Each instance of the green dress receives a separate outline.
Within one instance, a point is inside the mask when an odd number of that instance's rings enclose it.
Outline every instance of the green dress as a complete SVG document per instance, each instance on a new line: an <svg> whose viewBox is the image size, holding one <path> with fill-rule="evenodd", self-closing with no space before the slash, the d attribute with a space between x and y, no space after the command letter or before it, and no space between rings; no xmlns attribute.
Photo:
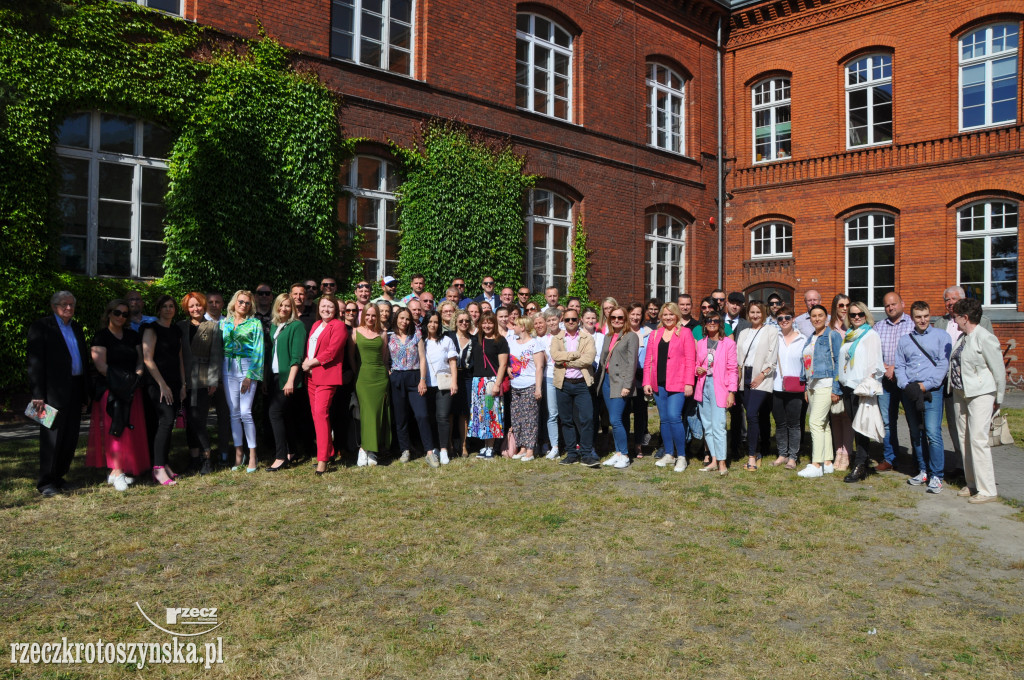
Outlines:
<svg viewBox="0 0 1024 680"><path fill-rule="evenodd" d="M361 447L367 451L377 453L389 450L391 430L388 401L389 383L388 371L383 361L382 354L383 335L373 339L367 338L359 332L355 332L355 339L360 365L355 387L356 396L359 404L361 428Z"/></svg>

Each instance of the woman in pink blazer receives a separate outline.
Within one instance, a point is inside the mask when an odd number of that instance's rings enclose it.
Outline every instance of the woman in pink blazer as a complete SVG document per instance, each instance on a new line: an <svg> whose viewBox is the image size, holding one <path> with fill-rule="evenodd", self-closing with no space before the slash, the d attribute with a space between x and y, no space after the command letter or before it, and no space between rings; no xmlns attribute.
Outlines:
<svg viewBox="0 0 1024 680"><path fill-rule="evenodd" d="M728 473L726 462L726 411L735 404L735 394L738 384L738 366L736 345L733 339L724 335L721 317L717 312L709 312L703 322L703 337L696 345L696 377L695 399L700 403L699 411L705 434L705 440L712 457L711 463L699 471L706 472L718 471L721 476Z"/></svg>
<svg viewBox="0 0 1024 680"><path fill-rule="evenodd" d="M648 337L643 374L643 386L645 394L654 396L661 422L661 432L665 454L655 465L663 468L675 462L674 472L682 472L686 466L686 425L682 418L685 399L694 396L695 345L692 333L681 324L681 313L676 304L667 302L662 308L660 314L661 325Z"/></svg>
<svg viewBox="0 0 1024 680"><path fill-rule="evenodd" d="M317 307L319 318L313 325L308 336L306 358L301 365L307 376L307 386L317 444L317 463L316 474L321 475L326 471L327 463L334 455L329 418L331 402L338 387L343 384L343 363L348 335L348 328L339 318L339 305L332 295L320 298Z"/></svg>

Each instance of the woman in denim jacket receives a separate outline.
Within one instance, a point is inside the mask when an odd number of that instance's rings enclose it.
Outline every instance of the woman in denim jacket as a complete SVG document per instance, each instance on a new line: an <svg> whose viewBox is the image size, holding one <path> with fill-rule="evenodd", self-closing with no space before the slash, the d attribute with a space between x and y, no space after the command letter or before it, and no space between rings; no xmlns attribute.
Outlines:
<svg viewBox="0 0 1024 680"><path fill-rule="evenodd" d="M843 335L828 327L828 313L822 305L815 305L808 312L814 331L805 343L803 351L802 376L806 383L805 398L808 404L808 427L812 441L812 462L797 475L807 478L815 478L834 472L832 439L829 418L831 404L838 402L842 394L839 383L835 379L838 373L838 361Z"/></svg>

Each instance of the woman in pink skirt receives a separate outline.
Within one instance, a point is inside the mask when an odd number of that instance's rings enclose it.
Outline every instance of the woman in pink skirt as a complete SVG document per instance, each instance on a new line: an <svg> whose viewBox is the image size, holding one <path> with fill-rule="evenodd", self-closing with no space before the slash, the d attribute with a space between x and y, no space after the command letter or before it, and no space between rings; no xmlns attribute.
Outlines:
<svg viewBox="0 0 1024 680"><path fill-rule="evenodd" d="M143 360L140 335L130 328L130 312L126 301L117 298L107 305L91 349L92 362L103 379L104 390L101 397L94 402L87 450L86 465L91 467L110 468L107 483L124 492L134 480L133 476L150 471L150 461L142 399L139 387L143 370Z"/></svg>

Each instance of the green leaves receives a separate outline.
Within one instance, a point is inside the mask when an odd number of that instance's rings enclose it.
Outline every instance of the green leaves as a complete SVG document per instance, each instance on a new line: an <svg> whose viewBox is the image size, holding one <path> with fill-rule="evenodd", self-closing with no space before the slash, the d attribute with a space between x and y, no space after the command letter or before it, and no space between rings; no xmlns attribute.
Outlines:
<svg viewBox="0 0 1024 680"><path fill-rule="evenodd" d="M589 257L591 253L587 247L587 234L583 223L582 214L579 214L574 230L571 249L573 262L573 267L566 295L578 297L583 300L589 300L589 284L587 278L590 266Z"/></svg>

